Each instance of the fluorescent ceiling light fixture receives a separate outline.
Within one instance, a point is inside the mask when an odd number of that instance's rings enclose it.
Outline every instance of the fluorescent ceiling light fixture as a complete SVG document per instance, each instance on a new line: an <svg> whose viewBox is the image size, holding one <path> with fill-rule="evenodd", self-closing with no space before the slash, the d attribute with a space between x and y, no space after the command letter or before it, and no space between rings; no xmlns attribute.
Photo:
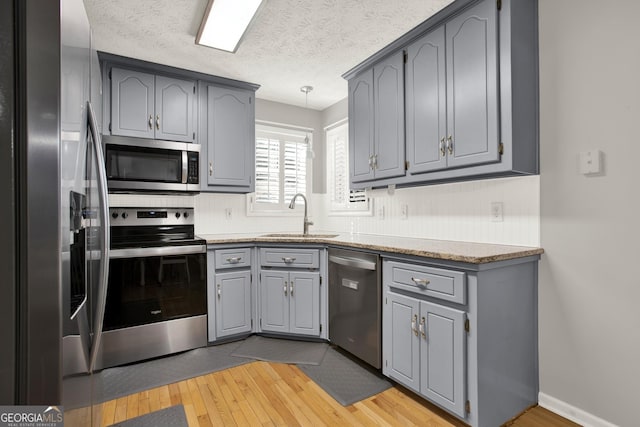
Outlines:
<svg viewBox="0 0 640 427"><path fill-rule="evenodd" d="M235 52L239 43L253 19L263 0L209 0L205 15L196 38L196 43L230 52Z"/></svg>

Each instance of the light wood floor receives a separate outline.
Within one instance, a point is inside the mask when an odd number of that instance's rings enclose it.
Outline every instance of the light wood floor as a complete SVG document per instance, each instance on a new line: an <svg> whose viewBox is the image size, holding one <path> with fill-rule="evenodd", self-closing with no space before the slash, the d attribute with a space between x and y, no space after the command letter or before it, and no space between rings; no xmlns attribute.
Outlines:
<svg viewBox="0 0 640 427"><path fill-rule="evenodd" d="M190 427L223 426L418 426L440 427L466 425L402 388L393 387L381 393L347 407L338 403L294 365L290 365L258 361L191 379L134 394L104 403L94 415L103 427L177 404L183 404ZM577 425L537 406L507 425L517 427L560 427ZM65 425L88 425L82 414L66 413Z"/></svg>

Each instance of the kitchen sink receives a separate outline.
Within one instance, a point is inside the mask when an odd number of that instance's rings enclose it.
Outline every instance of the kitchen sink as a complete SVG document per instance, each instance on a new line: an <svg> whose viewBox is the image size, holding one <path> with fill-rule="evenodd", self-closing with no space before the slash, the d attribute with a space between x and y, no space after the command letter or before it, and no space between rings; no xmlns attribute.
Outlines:
<svg viewBox="0 0 640 427"><path fill-rule="evenodd" d="M334 238L338 236L338 234L320 234L310 233L306 235L302 234L294 233L272 233L270 234L265 234L260 236L262 237L285 238Z"/></svg>

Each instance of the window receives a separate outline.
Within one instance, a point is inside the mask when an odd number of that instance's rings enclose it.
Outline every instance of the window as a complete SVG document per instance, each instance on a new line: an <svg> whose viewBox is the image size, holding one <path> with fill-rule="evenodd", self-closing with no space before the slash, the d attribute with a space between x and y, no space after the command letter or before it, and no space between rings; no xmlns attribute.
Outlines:
<svg viewBox="0 0 640 427"><path fill-rule="evenodd" d="M310 141L311 131L293 129L272 125L256 124L255 186L255 193L248 196L248 213L269 212L289 213L288 204L296 193L308 194L310 189L310 173L311 163L308 159L307 154L310 148ZM302 203L299 199L296 203Z"/></svg>
<svg viewBox="0 0 640 427"><path fill-rule="evenodd" d="M326 129L327 153L327 169L328 183L327 187L330 199L330 211L333 213L345 213L354 212L358 214L371 214L371 204L364 190L357 190L351 191L349 188L349 158L348 135L348 124L346 121Z"/></svg>

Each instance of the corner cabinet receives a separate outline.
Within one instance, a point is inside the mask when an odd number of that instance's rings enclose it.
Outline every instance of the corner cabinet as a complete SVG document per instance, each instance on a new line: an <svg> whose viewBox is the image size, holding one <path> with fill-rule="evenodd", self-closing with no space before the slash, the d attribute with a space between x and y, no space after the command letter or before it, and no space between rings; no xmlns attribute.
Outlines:
<svg viewBox="0 0 640 427"><path fill-rule="evenodd" d="M382 275L383 287L382 340L383 374L391 378L474 427L500 426L536 403L538 393L537 337L537 256L477 265L424 258L384 257Z"/></svg>
<svg viewBox="0 0 640 427"><path fill-rule="evenodd" d="M261 269L259 275L260 319L259 326L261 332L312 337L321 337L321 311L322 303L320 266L321 250L317 249L277 248L259 248L259 253Z"/></svg>
<svg viewBox="0 0 640 427"><path fill-rule="evenodd" d="M108 71L110 79L110 97L111 101L110 116L110 121L107 127L112 135L187 142L195 142L195 113L196 85L195 81L181 79L123 68L111 67Z"/></svg>
<svg viewBox="0 0 640 427"><path fill-rule="evenodd" d="M245 193L252 192L254 188L255 154L255 96L253 91L224 87L200 81L200 113L201 121L200 130L202 150L201 175L201 192L226 192Z"/></svg>
<svg viewBox="0 0 640 427"><path fill-rule="evenodd" d="M458 0L343 76L349 80L349 109L351 134L350 145L356 160L352 160L351 179L352 188L380 187L390 185L408 186L458 180L538 173L538 87L537 0ZM397 62L399 57L404 60L402 87L404 96L402 116L397 118L394 98L389 90L390 83L380 90L376 80L377 71ZM369 171L365 169L364 148L366 139L376 142ZM380 158L389 161L390 157L395 168L393 173L385 174L380 167ZM404 123L402 132L393 133L393 124ZM374 112L367 116L366 102L372 102ZM375 162L379 147L384 147L385 155L378 155L378 166ZM391 155L391 151L403 155L399 162ZM402 150L395 144L399 138ZM380 118L387 123L378 125Z"/></svg>

